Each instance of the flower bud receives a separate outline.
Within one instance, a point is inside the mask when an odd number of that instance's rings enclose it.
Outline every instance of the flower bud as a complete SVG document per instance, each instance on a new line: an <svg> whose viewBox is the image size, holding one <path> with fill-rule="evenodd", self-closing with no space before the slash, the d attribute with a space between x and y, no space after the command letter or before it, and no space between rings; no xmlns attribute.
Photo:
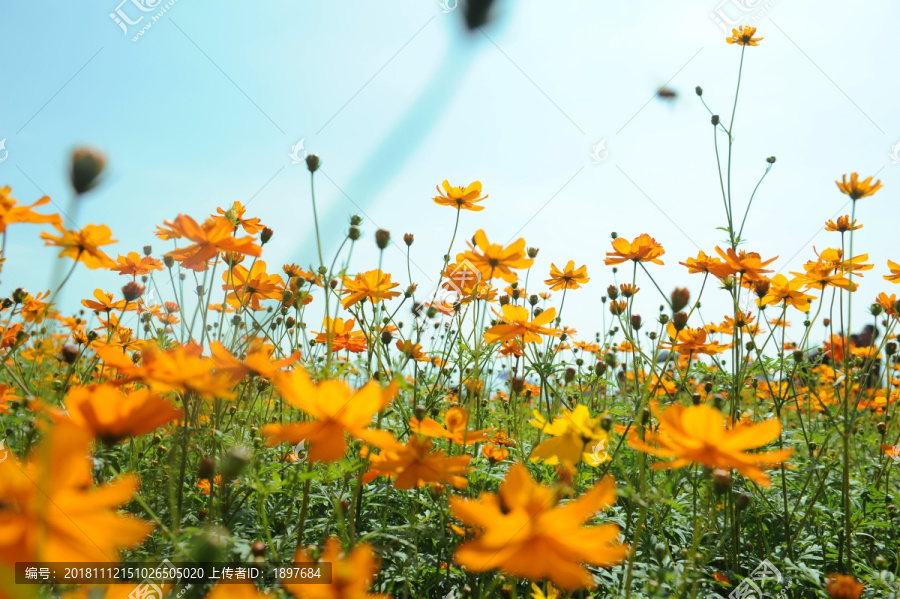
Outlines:
<svg viewBox="0 0 900 599"><path fill-rule="evenodd" d="M80 195L92 189L99 183L98 179L104 168L106 163L105 158L102 153L93 149L85 147L80 147L73 152L71 160L70 181L72 186L76 193Z"/></svg>
<svg viewBox="0 0 900 599"><path fill-rule="evenodd" d="M150 256L152 252L152 246L150 245L147 245L143 246L143 252L145 256Z"/></svg>
<svg viewBox="0 0 900 599"><path fill-rule="evenodd" d="M642 325L642 320L640 315L635 314L631 316L631 325L635 330L639 330Z"/></svg>
<svg viewBox="0 0 900 599"><path fill-rule="evenodd" d="M314 173L320 168L321 162L320 158L315 154L309 154L306 158L306 162L309 172Z"/></svg>
<svg viewBox="0 0 900 599"><path fill-rule="evenodd" d="M776 162L776 158L775 156L771 156L766 159L766 162L770 164L774 164Z"/></svg>
<svg viewBox="0 0 900 599"><path fill-rule="evenodd" d="M265 244L269 242L272 237L274 233L273 229L269 228L270 227L266 227L261 230L260 237L261 244Z"/></svg>
<svg viewBox="0 0 900 599"><path fill-rule="evenodd" d="M351 226L348 232L348 237L351 241L355 241L359 239L361 235L359 228L355 226Z"/></svg>
<svg viewBox="0 0 900 599"><path fill-rule="evenodd" d="M715 126L718 126L720 121L719 115L712 115L711 119L711 123Z"/></svg>
<svg viewBox="0 0 900 599"><path fill-rule="evenodd" d="M391 342L392 338L392 333L388 330L383 330L380 337L383 344L387 345Z"/></svg>
<svg viewBox="0 0 900 599"><path fill-rule="evenodd" d="M619 292L618 288L614 285L609 285L607 289L607 294L610 299L613 300L617 299Z"/></svg>
<svg viewBox="0 0 900 599"><path fill-rule="evenodd" d="M571 367L567 367L564 373L564 380L567 384L571 382L575 379L576 372L575 368Z"/></svg>
<svg viewBox="0 0 900 599"><path fill-rule="evenodd" d="M677 287L671 292L670 299L673 313L681 311L688 305L690 298L690 294L689 289Z"/></svg>
<svg viewBox="0 0 900 599"><path fill-rule="evenodd" d="M67 345L62 348L61 353L63 359L66 363L70 365L75 363L77 359L79 354L79 349L75 346L71 345Z"/></svg>
<svg viewBox="0 0 900 599"><path fill-rule="evenodd" d="M214 459L210 457L205 457L200 460L198 471L198 478L209 480L213 479L216 463Z"/></svg>
<svg viewBox="0 0 900 599"><path fill-rule="evenodd" d="M754 292L759 298L763 298L768 294L770 287L770 281L764 279L760 279L754 282Z"/></svg>
<svg viewBox="0 0 900 599"><path fill-rule="evenodd" d="M266 544L262 541L255 541L251 547L251 552L253 556L258 557L264 557L266 554L267 548Z"/></svg>
<svg viewBox="0 0 900 599"><path fill-rule="evenodd" d="M685 312L681 311L674 314L672 320L673 325L676 331L680 331L684 329L687 324L688 316Z"/></svg>
<svg viewBox="0 0 900 599"><path fill-rule="evenodd" d="M701 86L696 86L695 91L696 95L701 96L703 95L703 90Z"/></svg>
<svg viewBox="0 0 900 599"><path fill-rule="evenodd" d="M376 231L375 236L377 247L382 250L386 248L390 241L390 232L384 229L380 229Z"/></svg>
<svg viewBox="0 0 900 599"><path fill-rule="evenodd" d="M527 253L527 256L532 259L536 258L539 252L539 248L530 247L526 249Z"/></svg>
<svg viewBox="0 0 900 599"><path fill-rule="evenodd" d="M170 269L173 267L174 263L174 258L171 256L167 255L163 257L163 261L165 266Z"/></svg>
<svg viewBox="0 0 900 599"><path fill-rule="evenodd" d="M221 473L225 481L233 480L237 478L252 458L252 455L248 449L242 446L234 446L228 450L221 464Z"/></svg>
<svg viewBox="0 0 900 599"><path fill-rule="evenodd" d="M132 281L123 286L121 290L126 301L132 302L141 297L146 288L135 281Z"/></svg>
<svg viewBox="0 0 900 599"><path fill-rule="evenodd" d="M716 494L722 495L726 493L731 489L733 482L733 478L730 470L720 469L715 469L713 472L713 488Z"/></svg>

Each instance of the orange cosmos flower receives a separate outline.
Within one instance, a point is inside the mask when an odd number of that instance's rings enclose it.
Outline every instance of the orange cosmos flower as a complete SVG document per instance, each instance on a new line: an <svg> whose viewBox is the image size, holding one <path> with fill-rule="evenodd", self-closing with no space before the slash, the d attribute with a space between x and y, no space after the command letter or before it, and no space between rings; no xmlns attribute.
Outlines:
<svg viewBox="0 0 900 599"><path fill-rule="evenodd" d="M552 307L540 313L529 322L529 312L527 308L510 304L502 305L502 315L499 315L504 324L496 324L484 333L484 339L488 344L498 341L509 341L517 338L521 338L522 343L542 343L541 335L560 336L561 332L557 329L545 328L544 325L551 323L556 315L556 310Z"/></svg>
<svg viewBox="0 0 900 599"><path fill-rule="evenodd" d="M457 257L457 263L464 259L481 272L483 281L488 281L494 278L499 278L509 283L517 282L518 277L511 269L522 269L529 268L533 263L533 259L527 257L525 249L525 241L522 237L505 248L501 245L490 243L483 230L479 230L474 236L472 249Z"/></svg>
<svg viewBox="0 0 900 599"><path fill-rule="evenodd" d="M377 471L392 478L396 489L408 489L445 483L451 484L456 488L464 488L468 482L462 475L466 474L471 456L467 455L452 457L445 457L443 451L438 450L432 452L433 442L428 438L412 436L405 445L385 450L379 454L370 456L370 462Z"/></svg>
<svg viewBox="0 0 900 599"><path fill-rule="evenodd" d="M116 264L109 269L117 272L121 275L133 276L150 274L153 271L163 270L163 265L160 261L148 256L142 256L135 252L129 252L127 256L118 255Z"/></svg>
<svg viewBox="0 0 900 599"><path fill-rule="evenodd" d="M98 301L83 299L81 303L86 307L97 312L107 312L127 310L135 310L136 304L128 302L124 299L113 302L114 294L100 290L102 289L95 289L93 296Z"/></svg>
<svg viewBox="0 0 900 599"><path fill-rule="evenodd" d="M837 232L843 233L849 231L857 230L863 228L862 224L857 225L857 221L853 220L851 224L849 215L838 217L837 221L830 220L826 221L825 228L826 231Z"/></svg>
<svg viewBox="0 0 900 599"><path fill-rule="evenodd" d="M448 439L454 443L462 445L470 445L484 440L489 432L493 432L492 428L473 431L467 431L468 412L464 409L459 407L449 408L444 416L446 427L442 426L436 421L430 418L420 420L414 417L409 420L410 427L417 433L428 437Z"/></svg>
<svg viewBox="0 0 900 599"><path fill-rule="evenodd" d="M226 211L221 208L217 208L217 213L223 216L225 220L229 221L232 225L235 233L241 227L248 235L254 235L259 232L264 228L259 218L244 219L245 209L241 202L235 201L230 209Z"/></svg>
<svg viewBox="0 0 900 599"><path fill-rule="evenodd" d="M884 309L885 313L891 316L897 316L897 299L896 294L888 294L881 292L876 298L876 303Z"/></svg>
<svg viewBox="0 0 900 599"><path fill-rule="evenodd" d="M404 354L410 359L420 362L427 362L431 359L422 351L422 347L419 343L414 343L410 340L402 341L404 340L398 340L396 346L399 351Z"/></svg>
<svg viewBox="0 0 900 599"><path fill-rule="evenodd" d="M226 296L226 302L235 307L248 307L255 311L263 310L259 300L270 299L281 299L284 286L284 282L278 274L270 275L266 273L266 262L257 259L249 270L241 265L236 265L230 270L223 273L223 290L231 290Z"/></svg>
<svg viewBox="0 0 900 599"><path fill-rule="evenodd" d="M326 317L324 323L325 331L316 333L315 342L322 344L328 344L329 335L331 338L332 352L337 352L345 349L354 353L359 353L366 350L367 344L367 339L365 335L362 331L352 331L356 321L350 318L345 322L340 318L334 318Z"/></svg>
<svg viewBox="0 0 900 599"><path fill-rule="evenodd" d="M116 443L126 438L151 432L160 426L183 416L183 412L172 407L170 403L146 388L142 388L124 395L118 388L109 384L92 384L72 388L68 393L65 400L66 409L72 422L108 444Z"/></svg>
<svg viewBox="0 0 900 599"><path fill-rule="evenodd" d="M650 262L661 265L664 263L658 258L665 253L664 248L654 239L645 233L640 235L631 242L628 242L625 238L617 237L612 240L613 252L606 252L605 265L614 265L626 262L628 260L632 260L636 262Z"/></svg>
<svg viewBox="0 0 900 599"><path fill-rule="evenodd" d="M715 268L714 274L720 278L727 275L742 274L744 281L755 281L764 278L764 273L769 273L774 271L763 268L776 260L777 256L763 262L758 252L747 252L743 250L737 252L732 248L727 248L727 252L716 246L716 251L722 259L725 270L721 268Z"/></svg>
<svg viewBox="0 0 900 599"><path fill-rule="evenodd" d="M50 292L48 291L38 293L37 298L28 293L22 303L20 313L25 321L39 324L43 322L45 318L54 318L57 314L50 304L42 300L49 298Z"/></svg>
<svg viewBox="0 0 900 599"><path fill-rule="evenodd" d="M195 343L162 351L154 342L145 342L141 354L141 366L136 366L129 355L118 349L110 347L98 349L97 354L107 365L117 369L120 374L130 379L140 380L156 393L162 393L173 391L185 394L193 393L199 397L209 400L233 397L233 381L227 373L216 371L214 362L207 357L202 356L202 348Z"/></svg>
<svg viewBox="0 0 900 599"><path fill-rule="evenodd" d="M367 299L371 299L373 304L400 296L400 292L392 291L400 284L392 282L390 273L385 273L378 269L358 274L352 279L344 276L342 293L348 294L342 301L343 308L347 308Z"/></svg>
<svg viewBox="0 0 900 599"><path fill-rule="evenodd" d="M757 28L749 26L739 26L739 29L732 29L732 37L726 39L727 43L732 44L737 44L743 46L758 46L758 42L765 38L760 37L756 39L752 36L756 34Z"/></svg>
<svg viewBox="0 0 900 599"><path fill-rule="evenodd" d="M139 486L135 475L125 475L101 487L92 486L92 461L88 455L91 435L71 424L61 423L48 431L40 445L32 453L27 463L21 463L12 455L0 464L0 560L11 566L16 561L67 561L71 562L116 560L120 549L135 547L152 531L152 525L118 510L132 499Z"/></svg>
<svg viewBox="0 0 900 599"><path fill-rule="evenodd" d="M332 580L330 584L283 583L283 586L297 599L392 599L389 594L371 594L367 592L373 582L379 567L379 561L371 545L364 543L359 544L348 554L342 555L341 542L333 536L327 541L319 559L324 563L332 563ZM299 547L292 561L302 563L310 563L316 561Z"/></svg>
<svg viewBox="0 0 900 599"><path fill-rule="evenodd" d="M884 275L884 279L891 282L896 284L896 283L900 282L900 265L892 261L888 260L887 263L889 270L891 271L891 275Z"/></svg>
<svg viewBox="0 0 900 599"><path fill-rule="evenodd" d="M58 236L43 232L40 238L45 240L45 246L55 246L63 248L58 257L68 256L74 260L82 262L89 269L109 268L115 265L114 261L99 248L117 242L117 240L112 239L112 231L105 225L87 225L79 231L66 230L59 223L54 223L54 228L62 234Z"/></svg>
<svg viewBox="0 0 900 599"><path fill-rule="evenodd" d="M458 209L464 209L472 211L480 211L485 208L476 204L489 197L488 195L481 197L482 189L482 185L480 181L476 181L465 187L457 187L451 186L447 180L442 182L443 192L436 186L439 195L433 198L434 202L439 205L456 207Z"/></svg>
<svg viewBox="0 0 900 599"><path fill-rule="evenodd" d="M719 267L723 265L722 261L718 258L714 256L709 256L702 251L700 251L697 258L687 258L686 262L680 262L678 263L688 268L690 274L694 274L703 272L708 273L715 273Z"/></svg>
<svg viewBox="0 0 900 599"><path fill-rule="evenodd" d="M545 284L550 285L552 291L557 291L561 289L576 289L590 281L587 275L586 264L575 270L573 259L571 259L563 270L558 269L555 264L551 263L550 279L546 280Z"/></svg>
<svg viewBox="0 0 900 599"><path fill-rule="evenodd" d="M514 576L535 580L549 578L556 585L568 591L595 586L593 577L583 564L607 567L624 562L630 548L618 542L620 528L614 524L584 527L594 514L615 503L615 483L612 477L606 477L575 501L559 505L559 492L555 489L535 484L524 465L518 464L511 467L497 494L482 493L478 499L450 498L450 507L455 517L465 524L482 530L477 537L458 546L454 554L455 561L473 573L497 569Z"/></svg>
<svg viewBox="0 0 900 599"><path fill-rule="evenodd" d="M192 218L186 215L179 214L175 221L165 221L165 224L181 237L189 239L193 244L186 247L177 249L167 254L180 262L183 267L198 271L204 271L207 267L207 263L220 252L230 252L257 257L261 256L261 247L254 244L253 237L233 237L234 228L231 222L226 219L209 219L201 226Z"/></svg>
<svg viewBox="0 0 900 599"><path fill-rule="evenodd" d="M487 459L493 464L495 464L506 460L509 456L509 451L503 447L499 447L489 442L483 445L481 449L482 456Z"/></svg>
<svg viewBox="0 0 900 599"><path fill-rule="evenodd" d="M32 208L50 203L51 199L46 195L29 206L17 206L18 201L11 196L11 188L7 186L0 188L0 233L6 233L8 225L16 223L31 223L35 224L46 223L54 225L56 227L61 227L62 222L59 216L55 214L49 214L45 215L33 211Z"/></svg>
<svg viewBox="0 0 900 599"><path fill-rule="evenodd" d="M676 352L687 355L693 354L714 355L725 351L729 347L713 342L707 342L708 331L703 328L691 328L687 327L677 332L674 324L670 321L667 325L666 330L673 342L660 344L671 348Z"/></svg>
<svg viewBox="0 0 900 599"><path fill-rule="evenodd" d="M850 181L847 180L847 175L843 175L842 181L836 181L836 183L842 193L848 195L853 201L873 195L884 186L879 180L872 184L873 176L871 176L862 181L859 180L858 173L853 172L850 176Z"/></svg>
<svg viewBox="0 0 900 599"><path fill-rule="evenodd" d="M859 599L866 586L858 582L852 575L846 575L833 573L828 575L826 585L826 589L831 599Z"/></svg>
<svg viewBox="0 0 900 599"><path fill-rule="evenodd" d="M629 436L628 443L635 449L664 458L676 458L670 462L653 464L655 468L680 468L692 463L702 464L713 469L734 469L758 484L768 487L770 483L768 476L762 471L761 467L779 464L791 456L793 450L789 449L762 453L747 453L746 450L761 447L775 440L781 432L781 424L776 418L757 424L742 422L730 430L726 429L723 415L713 407L703 404L687 407L680 404L672 404L661 414L658 432L648 430L643 441L635 435Z"/></svg>
<svg viewBox="0 0 900 599"><path fill-rule="evenodd" d="M238 381L249 374L266 378L270 378L277 372L288 366L292 365L302 357L301 351L297 350L286 358L279 360L271 360L274 347L257 343L252 344L242 361L234 356L219 341L212 341L210 345L212 360L218 370L229 374L233 380Z"/></svg>
<svg viewBox="0 0 900 599"><path fill-rule="evenodd" d="M782 303L786 306L790 305L804 312L808 312L810 308L810 303L815 297L807 295L800 290L804 287L804 280L800 278L795 278L789 281L783 274L777 274L768 282L770 283L768 291L764 297L757 299L757 305L760 307Z"/></svg>
<svg viewBox="0 0 900 599"><path fill-rule="evenodd" d="M315 420L311 422L266 425L262 431L270 447L286 440L292 444L305 440L309 446L310 461L336 461L342 458L346 451L345 434L383 449L396 447L397 443L391 433L368 428L374 415L390 403L396 394L398 387L396 381L383 391L376 382L370 382L357 391L353 391L345 382L338 380L323 381L316 386L303 369L298 368L288 373L278 372L273 377L273 382L286 402L310 415Z"/></svg>

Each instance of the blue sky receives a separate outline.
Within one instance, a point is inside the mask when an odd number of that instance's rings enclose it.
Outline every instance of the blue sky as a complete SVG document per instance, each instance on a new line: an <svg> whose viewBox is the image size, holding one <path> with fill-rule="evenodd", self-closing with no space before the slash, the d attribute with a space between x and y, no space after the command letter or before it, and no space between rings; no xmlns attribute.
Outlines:
<svg viewBox="0 0 900 599"><path fill-rule="evenodd" d="M759 191L746 225L747 249L780 256L776 267L792 271L837 239L820 228L846 204L833 182L844 173L878 174L886 189L859 205L858 252L868 252L877 269L863 279L858 307L891 285L881 279L887 258L900 260L895 241L897 166L888 155L900 139L893 25L900 19L900 4L877 0L853 10L841 1L744 0L744 8L703 0L672 2L498 2L495 20L482 31L465 32L459 8L444 14L438 2L275 1L224 5L206 0L178 0L136 43L130 39L166 2L144 14L131 2L0 2L0 38L5 42L4 92L0 97L0 139L6 138L7 159L0 163L0 181L25 203L47 194L66 212L70 199L65 174L69 151L78 144L96 145L110 158L104 184L84 198L76 217L78 224L106 222L121 242L109 250L114 256L152 243L158 253L169 248L151 235L155 225L182 212L199 218L239 200L276 231L264 257L271 264L315 261L306 166L291 164L290 149L299 141L324 159L316 187L328 249L340 242L350 213L365 216L363 247L372 242L372 252L355 251L353 269L377 267L371 235L378 227L415 234L413 279L425 288L436 275L451 235L453 212L431 203L434 186L446 178L456 185L479 179L489 195L484 212L463 214L456 251L479 227L500 243L522 236L540 251L532 281L571 258L588 265L592 283L567 298L567 319L587 336L599 328L599 299L613 275L603 262L611 230L630 238L647 231L666 247L665 267L650 267L664 291L680 284L698 292L701 279L689 276L676 262L721 243L723 220L708 114L692 91L700 84L713 111L730 114L740 49L727 45L710 12L754 20L764 41L747 52L736 126L735 209L740 210L772 154L779 160ZM34 292L48 287L54 252L39 241L36 226L12 227L0 294L22 285ZM122 282L79 268L65 297L68 306L97 286L116 290ZM385 268L406 284L405 256L394 248L385 253ZM118 6L132 20L148 15L125 34L109 16ZM727 309L711 293L704 302L706 319L719 320ZM648 318L659 303L647 279L640 281ZM591 147L604 138L609 155L601 164L592 164ZM663 83L680 94L672 103L652 98Z"/></svg>

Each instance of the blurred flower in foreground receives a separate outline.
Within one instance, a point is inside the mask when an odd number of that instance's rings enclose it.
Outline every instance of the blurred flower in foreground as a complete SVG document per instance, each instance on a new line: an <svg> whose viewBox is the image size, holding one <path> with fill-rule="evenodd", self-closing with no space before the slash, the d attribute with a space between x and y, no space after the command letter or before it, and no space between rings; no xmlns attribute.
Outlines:
<svg viewBox="0 0 900 599"><path fill-rule="evenodd" d="M457 488L463 488L468 484L463 475L467 474L470 455L446 457L441 450L432 451L433 443L429 438L412 436L404 446L384 450L379 454L370 456L371 465L376 470L391 477L397 489L410 489L418 487L448 483Z"/></svg>
<svg viewBox="0 0 900 599"><path fill-rule="evenodd" d="M6 233L8 225L16 223L48 223L57 226L61 226L61 220L59 216L55 214L41 214L33 211L32 208L47 204L52 200L46 195L30 205L17 205L18 201L10 195L12 190L7 186L5 187L0 187L0 233Z"/></svg>
<svg viewBox="0 0 900 599"><path fill-rule="evenodd" d="M371 594L367 592L373 582L379 567L379 560L372 547L367 543L360 543L348 553L342 555L341 542L334 536L327 541L318 561L322 563L330 563L332 568L332 579L329 585L304 583L294 584L285 582L284 587L298 599L391 599L389 594ZM298 548L293 561L300 563L310 563L317 562L302 548Z"/></svg>
<svg viewBox="0 0 900 599"><path fill-rule="evenodd" d="M857 582L853 576L833 573L828 575L826 585L826 589L831 599L858 599L865 588L863 584Z"/></svg>
<svg viewBox="0 0 900 599"><path fill-rule="evenodd" d="M482 572L498 568L508 574L534 580L549 579L564 590L594 587L593 576L582 564L607 567L623 562L630 548L618 542L620 529L616 524L583 527L597 512L614 504L616 495L615 482L611 477L606 477L576 500L559 505L558 490L536 484L522 464L515 464L509 471L497 494L483 493L476 499L450 498L450 507L455 517L467 525L483 529L475 539L462 543L456 550L454 556L456 562L472 572Z"/></svg>
<svg viewBox="0 0 900 599"><path fill-rule="evenodd" d="M108 443L116 443L128 437L148 433L163 425L182 416L182 412L171 405L168 401L157 395L153 395L148 388L142 388L125 395L115 386L108 384L72 388L67 395L65 402L66 409L73 423L89 431L94 436Z"/></svg>
<svg viewBox="0 0 900 599"><path fill-rule="evenodd" d="M115 262L99 248L104 245L108 245L118 242L112 238L112 231L105 225L95 225L89 224L78 231L66 230L61 225L54 223L54 227L62 234L58 236L43 232L40 237L45 240L45 246L55 246L63 248L58 257L68 256L77 261L83 262L86 267L91 269L115 267Z"/></svg>
<svg viewBox="0 0 900 599"><path fill-rule="evenodd" d="M601 426L601 417L592 418L586 405L576 405L573 410L563 409L562 413L549 424L537 410L533 411L535 418L529 423L552 437L535 446L530 457L531 462L542 460L549 465L560 463L574 465L582 461L592 466L596 466L610 459L605 450L608 434Z"/></svg>
<svg viewBox="0 0 900 599"><path fill-rule="evenodd" d="M370 382L356 392L345 382L338 380L326 380L316 385L301 367L288 373L278 372L273 377L273 382L286 402L315 418L312 422L266 425L262 431L270 447L286 440L293 445L305 440L309 447L309 457L312 462L340 460L346 452L345 434L383 449L397 447L397 442L391 433L368 428L374 415L390 403L398 391L396 381L383 391L376 382Z"/></svg>
<svg viewBox="0 0 900 599"><path fill-rule="evenodd" d="M92 463L88 456L90 434L72 425L60 423L47 432L42 442L32 453L27 463L21 463L13 457L0 463L0 560L10 564L19 561L109 561L116 558L119 550L136 546L151 532L152 525L117 510L132 499L139 486L135 475L125 475L101 487L92 486Z"/></svg>
<svg viewBox="0 0 900 599"><path fill-rule="evenodd" d="M454 443L462 445L470 445L484 440L493 429L484 429L470 432L467 428L468 414L465 409L458 407L450 407L444 417L446 428L431 418L419 419L414 417L409 420L410 427L417 433L428 437L448 439Z"/></svg>

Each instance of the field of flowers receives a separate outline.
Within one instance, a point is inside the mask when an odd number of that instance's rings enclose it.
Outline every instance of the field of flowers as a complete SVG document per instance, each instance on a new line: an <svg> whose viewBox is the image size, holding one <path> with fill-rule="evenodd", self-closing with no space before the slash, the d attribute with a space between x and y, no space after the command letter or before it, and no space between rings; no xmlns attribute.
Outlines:
<svg viewBox="0 0 900 599"><path fill-rule="evenodd" d="M308 215L316 222L318 252L291 265L266 264L264 247L279 233L235 203L210 216L179 214L157 226L158 247L130 248L101 223L70 230L47 208L50 198L20 202L9 187L0 188L0 233L28 228L60 253L56 288L42 291L15 289L0 303L0 419L5 436L0 467L0 597L287 597L332 599L370 597L534 598L641 597L900 597L900 423L896 293L857 297L859 277L884 277L886 288L900 282L900 263L869 264L863 222L870 203L887 201L880 182L854 173L840 176L833 193L852 199L850 214L824 224L829 247L810 251L802 272L776 273L777 259L742 239L755 190L731 189L735 95L731 115L710 114L722 194L701 209L723 209L721 244L695 256L669 256L651 233L608 240L604 272L589 272L576 257L543 273L531 269L538 251L521 238L505 246L478 226L478 212L494 203L479 181L421 192L433 211L455 211L453 230L422 232L447 237L447 255L430 259L441 280L435 288L418 287L410 272L382 272L382 253L393 244L414 256L415 235L365 230L363 219L353 216L346 231L319 230L315 196L320 157L309 155ZM257 564L268 573L258 580L105 584L64 580L16 584L16 562L159 564L163 562ZM54 306L74 270L110 270L122 276L120 290L94 290L75 314ZM103 155L81 149L72 156L71 184L77 197L102 183ZM563 318L568 293L597 297L596 332L575 332ZM744 70L760 40L754 27L740 27L727 42ZM662 268L682 269L685 287L662 290L653 277ZM702 311L701 299L714 293L727 298L733 309L726 317ZM332 567L305 580L286 575L283 565L297 562L313 572L317 562ZM323 239L344 238L335 255L322 254ZM785 342L788 320L803 332L797 344Z"/></svg>

